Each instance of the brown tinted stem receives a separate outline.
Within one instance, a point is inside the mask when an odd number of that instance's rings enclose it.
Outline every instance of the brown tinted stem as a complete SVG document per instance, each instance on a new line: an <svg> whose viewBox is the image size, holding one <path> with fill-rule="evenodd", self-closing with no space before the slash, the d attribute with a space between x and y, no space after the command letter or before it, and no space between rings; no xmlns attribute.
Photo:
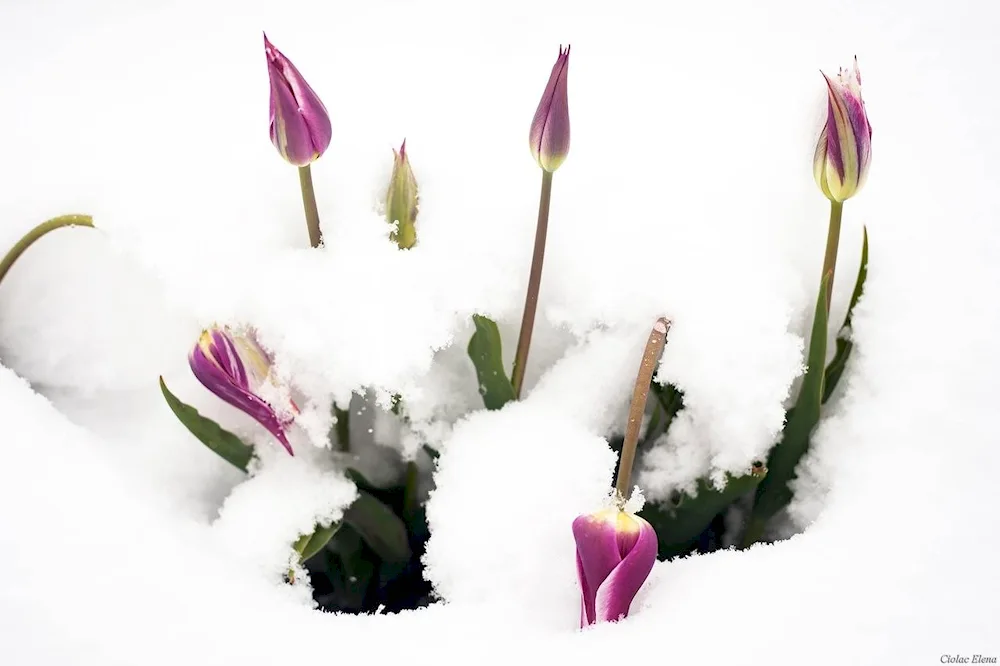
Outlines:
<svg viewBox="0 0 1000 666"><path fill-rule="evenodd" d="M640 430L653 374L666 343L666 339L670 324L669 320L661 317L655 322L648 338L634 387L617 475L616 493L622 503L626 502L631 492L631 476Z"/></svg>
<svg viewBox="0 0 1000 666"><path fill-rule="evenodd" d="M318 247L322 239L318 211L312 179L310 165L306 165L298 168L302 195L303 203L310 243L313 248Z"/></svg>
<svg viewBox="0 0 1000 666"><path fill-rule="evenodd" d="M552 173L543 169L542 182L533 254L525 303L512 374L512 383L516 400L520 398L533 329L537 306L543 263L551 196Z"/></svg>

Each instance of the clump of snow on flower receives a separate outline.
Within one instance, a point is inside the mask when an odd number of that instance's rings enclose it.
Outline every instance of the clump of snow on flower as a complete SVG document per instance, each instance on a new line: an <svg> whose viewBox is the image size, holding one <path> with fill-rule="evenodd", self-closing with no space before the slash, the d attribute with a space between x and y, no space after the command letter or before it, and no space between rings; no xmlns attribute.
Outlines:
<svg viewBox="0 0 1000 666"><path fill-rule="evenodd" d="M277 580L289 570L290 559L293 554L292 545L300 536L311 534L317 524L328 525L341 519L344 510L357 496L356 488L342 473L324 466L321 461L302 453L293 457L282 451L266 449L266 462L258 473L235 488L226 500L214 525L214 532L226 545L234 558L256 568L263 574Z"/></svg>
<svg viewBox="0 0 1000 666"><path fill-rule="evenodd" d="M431 493L427 511L432 535L425 560L428 578L447 602L507 608L527 624L567 628L575 626L579 601L575 570L575 547L570 526L576 516L598 510L606 503L617 458L602 435L618 420L622 409L622 394L634 380L649 327L596 332L555 365L523 403L509 404L498 412L479 412L460 422L442 450L435 476L437 489Z"/></svg>
<svg viewBox="0 0 1000 666"><path fill-rule="evenodd" d="M603 439L585 431L571 421L547 413L530 402L510 405L500 412L480 412L458 425L439 461L436 477L437 486L428 503L428 518L432 534L425 557L426 573L438 594L450 603L475 606L486 605L516 615L520 622L570 629L578 622L579 593L576 589L575 548L570 523L580 513L598 508L610 485L615 456Z"/></svg>

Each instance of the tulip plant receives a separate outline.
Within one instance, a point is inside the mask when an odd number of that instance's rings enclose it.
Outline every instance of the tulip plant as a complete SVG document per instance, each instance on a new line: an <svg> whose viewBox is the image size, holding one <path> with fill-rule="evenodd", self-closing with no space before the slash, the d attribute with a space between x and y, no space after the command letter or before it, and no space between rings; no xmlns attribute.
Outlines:
<svg viewBox="0 0 1000 666"><path fill-rule="evenodd" d="M270 138L281 156L291 164L299 168L300 184L311 247L318 247L322 239L310 165L326 151L332 139L332 126L327 110L320 99L292 63L270 42L265 33L264 40L270 84Z"/></svg>
<svg viewBox="0 0 1000 666"><path fill-rule="evenodd" d="M665 435L684 402L682 389L653 377L671 324L663 317L654 323L640 365L624 435L610 443L621 454L614 487L607 505L572 521L581 602L580 626L623 619L656 561L732 545L749 546L768 537L769 522L790 503L797 465L809 449L811 436L845 368L852 349L849 332L853 310L862 293L867 272L867 232L863 238L861 266L832 360L827 364L827 334L844 202L861 192L871 161L871 130L861 92L861 80L856 60L852 69L825 79L828 114L815 151L814 175L821 192L830 202L828 233L801 389L787 415L781 436L764 461L756 461L740 474L727 474L723 485L700 478L693 493L676 493L666 502L649 502L637 513L628 508L634 459ZM433 601L419 561L429 532L416 488L420 470L409 460L400 479L387 485L376 485L348 465L344 471L358 486L359 495L338 524L316 525L312 534L289 534L289 583L303 567L310 572L315 597L325 609L352 612L413 608ZM493 411L521 397L539 296L554 174L567 158L570 142L567 48L561 46L529 128L529 148L542 176L534 245L520 330L510 380L504 367L499 329L488 317L476 315L467 351L477 374L484 407ZM293 397L296 387L277 375L273 355L260 343L253 328L213 326L202 332L188 356L193 376L214 395L254 419L288 455L294 455L294 432L300 411ZM322 251L323 239L310 166L330 147L333 129L326 107L295 65L263 36L270 92L269 137L282 158L298 168L309 241L314 251ZM389 239L402 251L417 248L418 187L405 142L393 154L393 169L383 197ZM253 473L257 452L253 446L175 397L160 377L160 388L170 409L198 440L242 472ZM93 226L89 216L57 217L31 230L0 262L0 281L29 245L50 231L72 225ZM334 406L335 428L330 437L331 449L349 450L348 410ZM734 530L726 514L738 505L748 518ZM397 395L392 411L405 420L406 408ZM647 415L647 396L655 394L651 412Z"/></svg>

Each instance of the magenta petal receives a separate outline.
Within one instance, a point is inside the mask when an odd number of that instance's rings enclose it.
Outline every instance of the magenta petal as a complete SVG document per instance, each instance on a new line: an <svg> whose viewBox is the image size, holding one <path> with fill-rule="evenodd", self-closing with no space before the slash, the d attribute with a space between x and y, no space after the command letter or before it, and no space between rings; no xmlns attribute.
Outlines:
<svg viewBox="0 0 1000 666"><path fill-rule="evenodd" d="M293 452L284 430L283 426L272 407L250 390L244 366L237 353L235 346L224 332L216 329L203 336L203 341L196 345L189 356L189 363L193 373L204 386L222 400L252 417L272 434L291 455Z"/></svg>
<svg viewBox="0 0 1000 666"><path fill-rule="evenodd" d="M650 524L641 518L633 517L641 525L637 540L619 564L604 581L597 590L595 604L598 621L616 621L622 617L627 616L632 600L648 576L656 560L657 552L657 538L654 530Z"/></svg>
<svg viewBox="0 0 1000 666"><path fill-rule="evenodd" d="M580 584L582 593L581 596L581 608L580 627L582 628L591 623L589 618L594 617L594 601L596 597L595 593L591 591L587 582L581 559L578 552L576 558L578 580ZM590 613L588 616L588 599L590 599Z"/></svg>
<svg viewBox="0 0 1000 666"><path fill-rule="evenodd" d="M586 621L582 626L596 622L597 616L595 604L597 592L601 584L621 561L616 524L613 513L609 516L606 511L595 514L580 516L573 521L572 528L577 548L577 569L582 592L583 611Z"/></svg>

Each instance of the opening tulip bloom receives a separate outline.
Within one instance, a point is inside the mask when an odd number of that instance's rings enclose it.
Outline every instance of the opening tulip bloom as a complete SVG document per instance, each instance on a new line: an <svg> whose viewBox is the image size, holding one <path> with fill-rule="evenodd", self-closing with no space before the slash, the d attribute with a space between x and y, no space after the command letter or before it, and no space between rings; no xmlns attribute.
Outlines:
<svg viewBox="0 0 1000 666"><path fill-rule="evenodd" d="M330 118L324 105L293 64L271 43L264 34L264 40L270 85L270 137L281 156L291 164L301 167L311 163L321 156L330 144L332 133Z"/></svg>
<svg viewBox="0 0 1000 666"><path fill-rule="evenodd" d="M577 571L582 593L581 615L580 628L599 622L614 621L628 615L630 604L652 569L657 557L657 538L653 527L644 519L616 508L612 508L576 518L572 526L577 548Z"/></svg>
<svg viewBox="0 0 1000 666"><path fill-rule="evenodd" d="M265 385L270 375L270 359L254 340L248 337L239 337L235 339L227 331L214 327L203 332L198 342L189 356L189 364L196 378L209 390L221 399L252 417L272 434L291 455L293 451L284 431L295 416L281 418L273 407L259 395L260 388ZM294 403L290 403L292 415L297 412ZM240 348L246 358L246 364L241 356Z"/></svg>
<svg viewBox="0 0 1000 666"><path fill-rule="evenodd" d="M814 173L817 183L827 198L835 202L842 202L854 195L862 188L866 179L871 157L871 131L860 89L861 81L856 59L852 71L841 69L834 80L824 74L828 90L828 118L817 145L814 160Z"/></svg>
<svg viewBox="0 0 1000 666"><path fill-rule="evenodd" d="M570 145L570 127L567 92L568 62L570 48L568 45L564 51L560 46L558 58L552 69L550 77L532 122L529 135L530 148L533 156L541 168L550 173L555 171L566 158Z"/></svg>

